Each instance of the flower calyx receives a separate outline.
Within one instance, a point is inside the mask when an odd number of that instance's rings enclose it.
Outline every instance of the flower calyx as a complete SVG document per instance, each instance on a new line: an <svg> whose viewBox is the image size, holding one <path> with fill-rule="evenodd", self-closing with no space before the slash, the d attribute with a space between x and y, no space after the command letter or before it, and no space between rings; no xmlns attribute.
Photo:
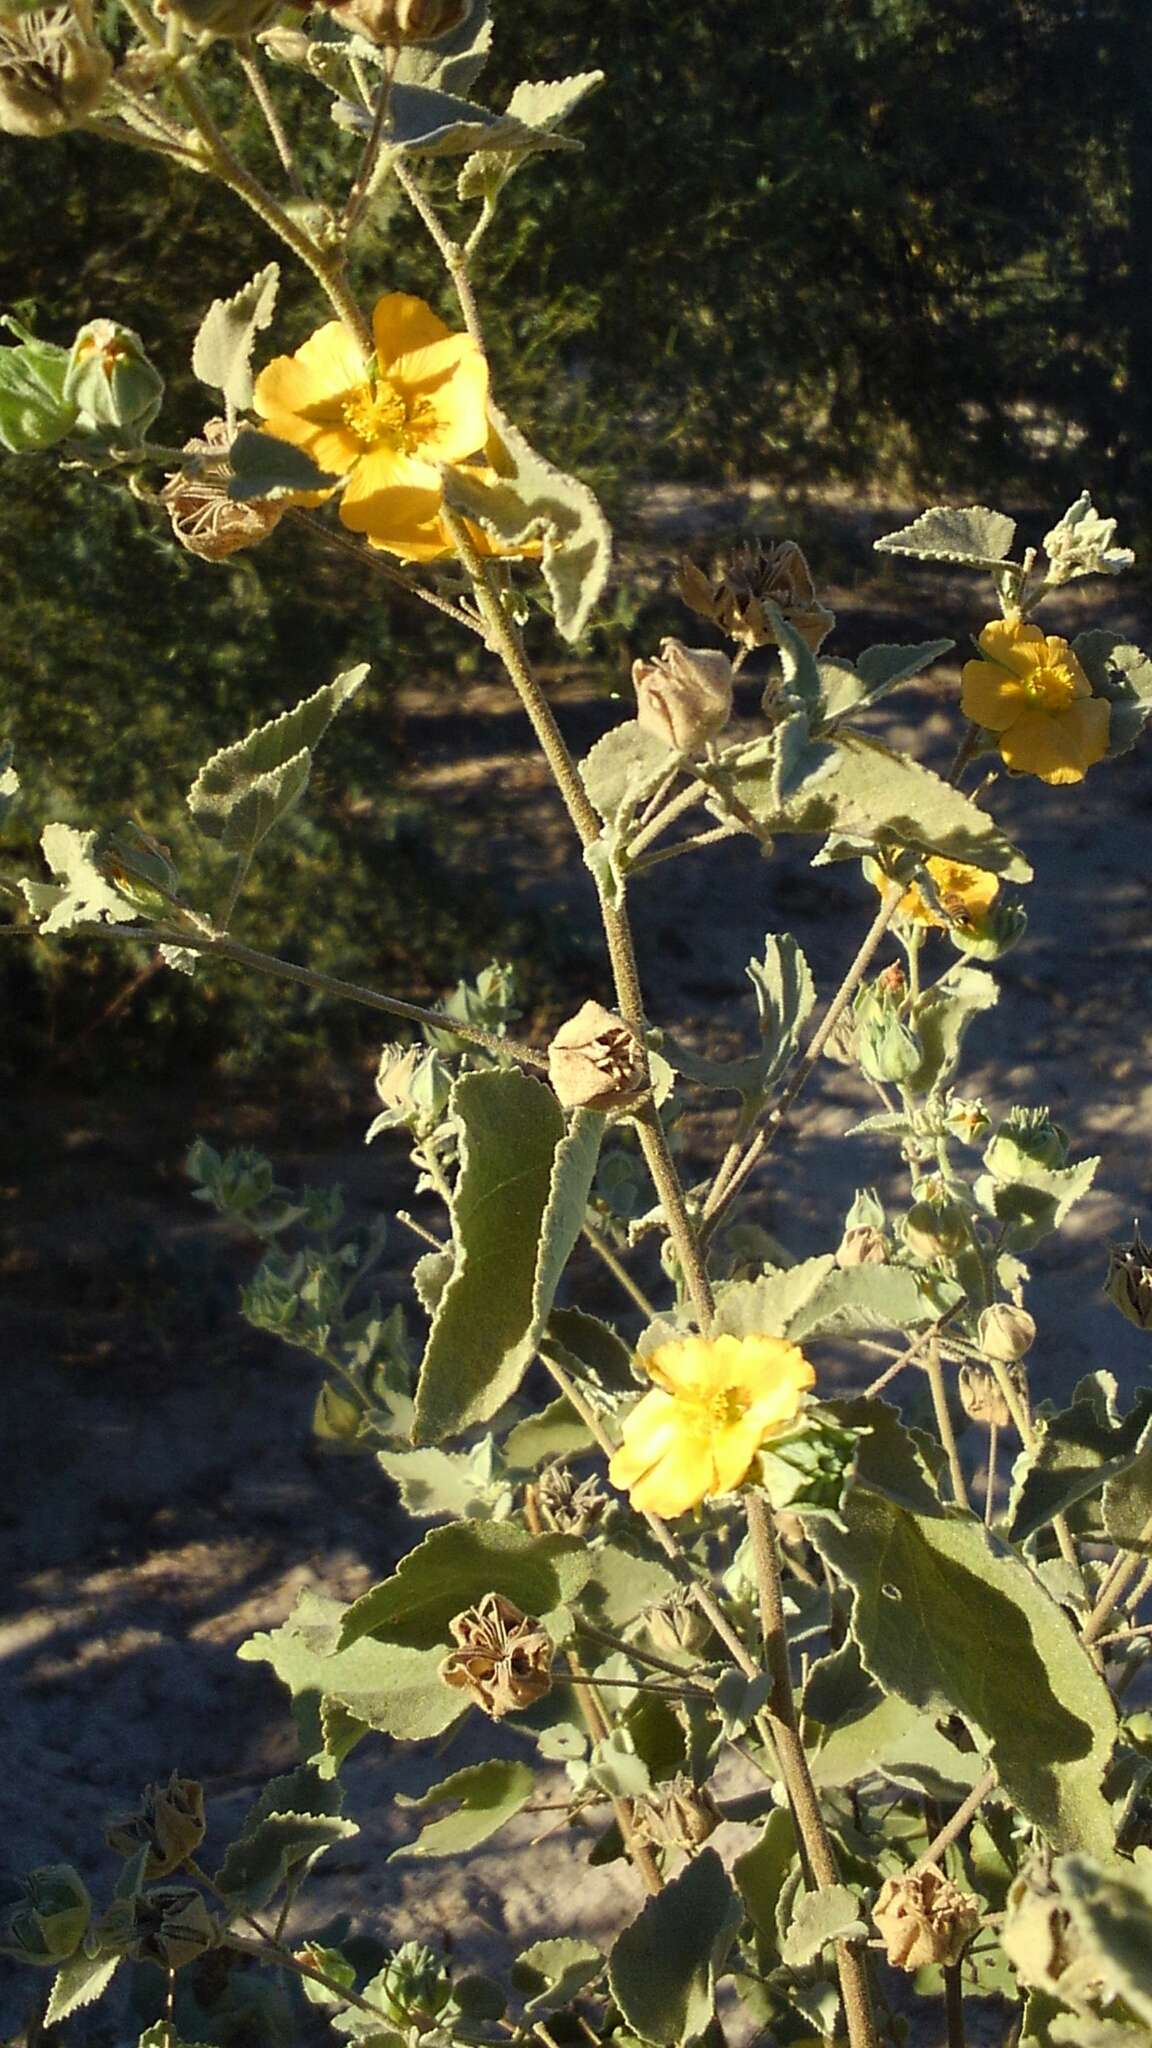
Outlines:
<svg viewBox="0 0 1152 2048"><path fill-rule="evenodd" d="M564 1108L586 1107L601 1111L619 1108L634 1102L647 1086L647 1064L642 1040L622 1018L591 999L553 1035L548 1054L548 1073L553 1089Z"/></svg>
<svg viewBox="0 0 1152 2048"><path fill-rule="evenodd" d="M489 1592L476 1605L454 1617L448 1626L457 1646L438 1667L442 1683L470 1692L474 1703L491 1718L499 1720L509 1713L527 1708L550 1692L554 1645L538 1621L524 1614L513 1602L497 1592Z"/></svg>
<svg viewBox="0 0 1152 2048"><path fill-rule="evenodd" d="M98 107L111 78L114 63L110 52L91 32L84 14L65 4L0 19L0 131L19 136L46 137L71 129Z"/></svg>
<svg viewBox="0 0 1152 2048"><path fill-rule="evenodd" d="M694 755L727 726L732 715L734 672L728 656L716 650L688 648L678 640L668 637L662 639L658 658L635 660L631 672L637 699L637 724L679 754Z"/></svg>
<svg viewBox="0 0 1152 2048"><path fill-rule="evenodd" d="M206 422L201 436L184 443L185 453L205 459L170 475L160 493L176 539L187 551L206 560L219 560L264 541L280 522L286 507L270 500L237 500L229 496L228 483L232 472L227 458L232 436L224 419L217 417Z"/></svg>
<svg viewBox="0 0 1152 2048"><path fill-rule="evenodd" d="M149 1852L145 1873L148 1880L164 1877L182 1865L198 1848L205 1834L204 1794L200 1782L172 1773L167 1784L155 1783L147 1786L134 1813L108 1823L104 1836L109 1846L124 1857L132 1857L147 1845Z"/></svg>
<svg viewBox="0 0 1152 2048"><path fill-rule="evenodd" d="M532 1488L541 1523L549 1532L577 1536L584 1536L599 1522L609 1502L609 1497L602 1489L595 1474L577 1482L568 1466L559 1461L545 1466Z"/></svg>
<svg viewBox="0 0 1152 2048"><path fill-rule="evenodd" d="M810 567L799 545L790 539L770 544L755 540L736 549L718 565L711 579L687 557L683 558L675 580L679 594L689 608L718 626L729 638L748 649L778 643L777 614L796 630L813 652L817 651L835 623L835 614L818 601Z"/></svg>
<svg viewBox="0 0 1152 2048"><path fill-rule="evenodd" d="M1130 1322L1140 1329L1152 1329L1152 1249L1142 1241L1138 1228L1134 1227L1134 1238L1129 1244L1110 1247L1104 1291L1108 1298Z"/></svg>

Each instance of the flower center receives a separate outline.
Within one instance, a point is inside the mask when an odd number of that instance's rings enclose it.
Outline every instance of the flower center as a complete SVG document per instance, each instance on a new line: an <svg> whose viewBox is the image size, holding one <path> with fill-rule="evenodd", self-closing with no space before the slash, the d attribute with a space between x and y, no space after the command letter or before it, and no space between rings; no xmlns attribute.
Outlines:
<svg viewBox="0 0 1152 2048"><path fill-rule="evenodd" d="M1067 710L1075 698L1075 685L1072 675L1063 667L1045 664L1035 667L1024 681L1024 692L1034 707L1053 714Z"/></svg>
<svg viewBox="0 0 1152 2048"><path fill-rule="evenodd" d="M345 401L342 410L345 424L366 449L384 447L409 451L426 436L430 422L431 407L426 399L407 400L389 381L363 385Z"/></svg>
<svg viewBox="0 0 1152 2048"><path fill-rule="evenodd" d="M748 1409L751 1397L747 1389L736 1387L730 1387L702 1395L699 1404L701 1417L710 1431L719 1432L733 1427L742 1420Z"/></svg>

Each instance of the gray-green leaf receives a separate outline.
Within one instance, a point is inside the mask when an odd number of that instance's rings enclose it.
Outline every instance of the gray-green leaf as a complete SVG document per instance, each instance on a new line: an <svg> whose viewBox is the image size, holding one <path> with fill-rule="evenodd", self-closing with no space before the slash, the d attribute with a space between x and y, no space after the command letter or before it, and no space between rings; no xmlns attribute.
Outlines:
<svg viewBox="0 0 1152 2048"><path fill-rule="evenodd" d="M801 1969L813 1962L825 1946L837 1939L862 1939L869 1931L861 1916L860 1902L854 1893L845 1885L832 1885L799 1894L781 1949L782 1961L791 1968Z"/></svg>
<svg viewBox="0 0 1152 2048"><path fill-rule="evenodd" d="M368 664L358 664L279 717L255 729L242 740L217 751L201 768L187 796L188 807L198 828L229 851L249 857L271 829L291 810L306 788L310 774L312 751L339 710L357 693L368 671Z"/></svg>
<svg viewBox="0 0 1152 2048"><path fill-rule="evenodd" d="M213 300L197 334L192 355L193 374L203 383L221 391L231 406L242 411L251 404L253 388L250 361L257 334L268 327L272 319L279 283L279 264L270 263L230 298Z"/></svg>
<svg viewBox="0 0 1152 2048"><path fill-rule="evenodd" d="M1108 751L1110 755L1118 755L1130 749L1142 732L1152 710L1152 659L1139 648L1107 630L1095 630L1078 635L1071 649L1081 664L1095 694L1106 699L1111 706Z"/></svg>
<svg viewBox="0 0 1152 2048"><path fill-rule="evenodd" d="M590 1575L595 1561L585 1545L575 1538L553 1535L534 1537L513 1525L471 1521L436 1529L402 1559L395 1572L354 1603L344 1615L340 1640L343 1652L369 1634L420 1649L448 1646L450 1619L492 1591L499 1592L530 1616L543 1617L573 1599Z"/></svg>
<svg viewBox="0 0 1152 2048"><path fill-rule="evenodd" d="M511 1967L512 1985L524 1996L526 2012L543 2012L564 2007L601 1974L605 1966L604 1954L594 1944L570 1938L558 1938L538 1941L522 1952Z"/></svg>
<svg viewBox="0 0 1152 2048"><path fill-rule="evenodd" d="M874 542L875 551L903 555L930 561L946 561L994 571L1005 561L1015 535L1015 522L1005 515L981 506L967 507L936 507L928 509L909 525Z"/></svg>
<svg viewBox="0 0 1152 2048"><path fill-rule="evenodd" d="M138 914L136 908L101 875L93 857L97 836L94 831L81 831L67 824L57 823L45 826L40 843L45 860L56 881L47 884L26 877L19 883L30 909L45 935L64 931L81 922L131 923Z"/></svg>
<svg viewBox="0 0 1152 2048"><path fill-rule="evenodd" d="M417 1857L430 1858L465 1853L493 1835L527 1803L536 1785L532 1768L521 1762L492 1759L452 1774L417 1799L396 1794L396 1803L417 1812L448 1804L454 1810L426 1824L415 1841L393 1851L389 1860Z"/></svg>
<svg viewBox="0 0 1152 2048"><path fill-rule="evenodd" d="M611 1991L629 2026L645 2041L667 2048L697 2040L705 2032L713 2015L715 1979L729 1952L741 1919L741 1905L716 1851L706 1848L686 1865L656 1897L649 1899L639 1917L617 1937L608 1962Z"/></svg>

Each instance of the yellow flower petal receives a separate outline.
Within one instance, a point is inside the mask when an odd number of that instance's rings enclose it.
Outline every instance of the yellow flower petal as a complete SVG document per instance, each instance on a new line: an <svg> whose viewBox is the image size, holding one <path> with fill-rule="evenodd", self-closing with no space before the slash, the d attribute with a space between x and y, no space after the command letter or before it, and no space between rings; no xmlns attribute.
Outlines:
<svg viewBox="0 0 1152 2048"><path fill-rule="evenodd" d="M1067 711L1054 716L1040 710L1028 710L1000 740L1000 752L1007 766L1016 772L1028 772L1053 785L1081 782L1088 768L1103 757L1107 750L1111 706L1105 700L1092 697L1075 702Z"/></svg>
<svg viewBox="0 0 1152 2048"><path fill-rule="evenodd" d="M979 634L978 644L989 659L1015 674L1022 675L1045 658L1045 637L1039 627L1025 624L1020 618L993 619Z"/></svg>
<svg viewBox="0 0 1152 2048"><path fill-rule="evenodd" d="M390 382L412 403L421 454L425 459L449 463L463 462L483 449L487 436L488 369L486 361L467 336L460 335L399 358L389 369Z"/></svg>
<svg viewBox="0 0 1152 2048"><path fill-rule="evenodd" d="M308 338L295 355L276 358L261 371L255 382L253 403L258 413L267 419L280 415L305 413L318 407L327 408L337 405L366 380L367 368L361 348L353 335L339 322L329 322Z"/></svg>
<svg viewBox="0 0 1152 2048"><path fill-rule="evenodd" d="M709 1497L735 1489L744 1480L763 1441L796 1416L805 1390L814 1383L814 1370L799 1348L775 1337L691 1336L661 1346L643 1362L656 1385L625 1418L622 1443L609 1464L612 1483L627 1489L634 1507L666 1515L682 1513Z"/></svg>
<svg viewBox="0 0 1152 2048"><path fill-rule="evenodd" d="M412 351L424 349L446 338L451 333L447 326L421 298L399 292L383 295L375 305L372 317L373 336L380 368L387 373L396 359Z"/></svg>
<svg viewBox="0 0 1152 2048"><path fill-rule="evenodd" d="M686 1512L701 1502L713 1489L714 1471L706 1440L686 1433L678 1437L661 1458L630 1490L629 1499L639 1511L671 1518Z"/></svg>
<svg viewBox="0 0 1152 2048"><path fill-rule="evenodd" d="M440 481L436 471L394 449L380 448L363 455L352 472L339 507L341 523L387 551L403 554L408 542L420 542L421 530L435 524L441 503Z"/></svg>
<svg viewBox="0 0 1152 2048"><path fill-rule="evenodd" d="M1024 684L1003 668L991 662L973 659L965 663L962 670L961 704L966 716L975 723L994 732L1003 732L1015 721L1029 701ZM987 630L980 637L980 645L984 644Z"/></svg>

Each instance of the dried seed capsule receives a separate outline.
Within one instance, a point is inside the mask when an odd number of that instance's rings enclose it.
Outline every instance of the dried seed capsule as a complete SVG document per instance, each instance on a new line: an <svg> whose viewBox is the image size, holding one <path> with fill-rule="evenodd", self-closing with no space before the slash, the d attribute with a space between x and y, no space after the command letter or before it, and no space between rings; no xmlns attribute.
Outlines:
<svg viewBox="0 0 1152 2048"><path fill-rule="evenodd" d="M955 1964L980 1926L980 1903L935 1868L888 1878L881 1888L872 1917L885 1943L889 1964L911 1973L929 1964Z"/></svg>
<svg viewBox="0 0 1152 2048"><path fill-rule="evenodd" d="M267 500L235 500L228 495L228 480L231 473L227 457L231 437L224 419L216 418L207 421L202 435L183 444L187 453L219 458L170 476L160 495L170 517L175 536L188 551L206 560L219 560L262 541L277 527L286 507Z"/></svg>
<svg viewBox="0 0 1152 2048"><path fill-rule="evenodd" d="M477 1705L494 1720L531 1705L551 1690L552 1641L536 1620L527 1616L505 1597L493 1591L482 1598L478 1605L454 1617L448 1626L457 1646L439 1665L440 1678L446 1685L467 1690Z"/></svg>
<svg viewBox="0 0 1152 2048"><path fill-rule="evenodd" d="M635 1033L619 1016L590 1000L556 1032L548 1051L549 1078L560 1102L567 1108L586 1106L601 1110L618 1107L633 1099L645 1086L647 1077L643 1046Z"/></svg>
<svg viewBox="0 0 1152 2048"><path fill-rule="evenodd" d="M15 135L39 137L57 134L75 125L98 106L113 71L112 56L68 5L0 18L0 130Z"/></svg>
<svg viewBox="0 0 1152 2048"><path fill-rule="evenodd" d="M1144 1244L1137 1229L1131 1244L1111 1247L1104 1289L1106 1295L1127 1319L1140 1329L1152 1329L1152 1249Z"/></svg>
<svg viewBox="0 0 1152 2048"><path fill-rule="evenodd" d="M110 1847L122 1855L131 1857L147 1844L149 1855L145 1874L148 1879L163 1877L180 1866L199 1847L205 1833L204 1796L200 1782L180 1777L174 1772L166 1784L151 1784L145 1789L136 1812L108 1824L105 1837Z"/></svg>
<svg viewBox="0 0 1152 2048"><path fill-rule="evenodd" d="M995 1374L986 1366L968 1362L961 1366L958 1376L958 1385L961 1404L969 1419L984 1427L1009 1428L1014 1426L1011 1410ZM1024 1376L1020 1367L1008 1365L1009 1377L1023 1399L1025 1388Z"/></svg>
<svg viewBox="0 0 1152 2048"><path fill-rule="evenodd" d="M887 1263L889 1255L887 1242L882 1231L872 1226L864 1225L849 1228L844 1234L835 1254L836 1262L841 1268Z"/></svg>

